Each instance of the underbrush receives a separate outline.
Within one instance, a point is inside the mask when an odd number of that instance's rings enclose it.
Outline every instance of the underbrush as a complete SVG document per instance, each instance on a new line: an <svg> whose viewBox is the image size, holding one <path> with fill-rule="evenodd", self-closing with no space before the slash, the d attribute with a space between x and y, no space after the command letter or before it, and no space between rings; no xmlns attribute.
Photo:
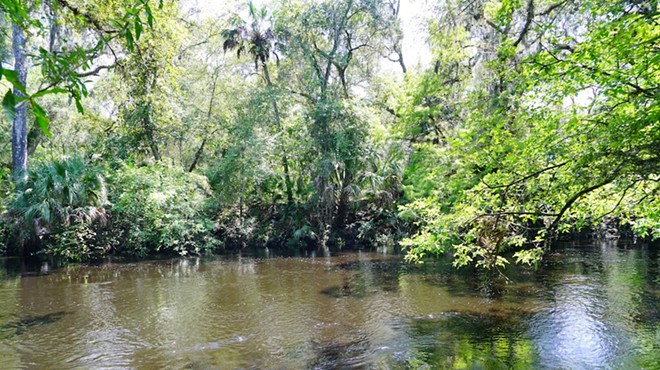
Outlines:
<svg viewBox="0 0 660 370"><path fill-rule="evenodd" d="M139 257L157 253L178 255L201 254L216 250L221 245L214 236L215 224L208 212L209 188L205 176L188 173L180 169L163 165L136 167L125 165L111 172L79 157L73 157L54 161L37 163L16 186L15 190L10 196L7 209L0 219L0 232L5 242L1 251L9 254L46 255L69 261L88 261L102 258L109 254Z"/></svg>

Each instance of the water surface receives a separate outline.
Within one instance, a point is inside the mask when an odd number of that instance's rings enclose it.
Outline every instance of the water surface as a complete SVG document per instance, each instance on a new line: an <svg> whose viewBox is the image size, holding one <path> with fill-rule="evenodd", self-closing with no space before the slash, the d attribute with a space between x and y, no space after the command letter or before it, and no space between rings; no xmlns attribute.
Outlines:
<svg viewBox="0 0 660 370"><path fill-rule="evenodd" d="M415 265L406 264L400 257L371 253L344 253L329 257L281 258L198 258L68 267L51 271L48 275L22 274L13 260L0 260L0 368L92 368L153 369L270 368L285 369L318 368L454 368L519 369L540 368L563 369L660 369L660 259L657 250L606 243L557 247L538 271L519 268L506 270L509 282L469 270L456 272L444 261Z"/></svg>

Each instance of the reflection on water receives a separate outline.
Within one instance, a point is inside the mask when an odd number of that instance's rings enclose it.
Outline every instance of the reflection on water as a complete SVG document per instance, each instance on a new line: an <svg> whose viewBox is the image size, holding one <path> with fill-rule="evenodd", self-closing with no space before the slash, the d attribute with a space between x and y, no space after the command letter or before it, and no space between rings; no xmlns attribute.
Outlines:
<svg viewBox="0 0 660 370"><path fill-rule="evenodd" d="M308 258L240 258L186 259L92 266L76 266L34 273L13 265L13 260L0 260L0 368L249 368L480 368L491 369L566 368L579 369L606 368L660 368L660 282L658 275L660 259L656 250L603 244L592 246L557 248L538 272L519 268L506 271L513 282L507 283L473 271L453 271L446 261L416 265L403 264L400 257L363 253L349 253Z"/></svg>

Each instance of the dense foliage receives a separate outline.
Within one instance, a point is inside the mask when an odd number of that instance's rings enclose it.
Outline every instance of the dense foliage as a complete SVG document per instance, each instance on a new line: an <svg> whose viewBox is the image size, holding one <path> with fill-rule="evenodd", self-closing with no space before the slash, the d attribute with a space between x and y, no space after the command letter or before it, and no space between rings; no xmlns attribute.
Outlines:
<svg viewBox="0 0 660 370"><path fill-rule="evenodd" d="M112 180L112 223L107 238L117 252L134 256L143 256L153 252L186 255L191 253L196 254L213 251L219 242L213 238L214 223L208 216L207 204L210 190L206 178L202 176L188 173L179 168L160 165L135 168L127 166L116 171Z"/></svg>
<svg viewBox="0 0 660 370"><path fill-rule="evenodd" d="M439 34L436 69L413 80L403 99L416 99L426 117L434 130L424 133L411 162L409 181L411 203L405 206L406 212L421 215L421 232L405 243L413 247L412 259L452 249L457 267L472 263L486 267L503 266L510 261L503 254L508 250L516 251L513 257L518 262L534 263L539 260L546 242L557 233L576 231L605 222L631 228L639 237L660 237L657 200L659 163L658 88L659 78L657 56L659 34L657 6L649 3L618 2L614 4L592 1L550 3L543 7L533 0L525 4L503 1L501 8L473 5L466 7L468 19L457 15L460 4L449 2L443 5L444 18L433 24ZM418 119L407 125L409 131L417 128ZM469 16L483 12L476 24ZM403 110L408 100L399 101ZM465 53L468 44L475 49ZM459 22L448 22L447 17Z"/></svg>
<svg viewBox="0 0 660 370"><path fill-rule="evenodd" d="M2 139L11 144L2 149L2 232L8 252L53 254L77 261L117 254L141 257L152 253L197 254L251 246L300 249L404 245L412 261L443 253L452 253L455 265L500 268L513 261L536 265L549 242L563 233L590 230L610 237L624 230L641 239L660 239L659 169L660 17L656 1L537 0L443 1L429 8L423 26L428 43L408 45L400 10L410 2L363 0L228 3L214 14L187 1L8 1L1 2L3 32L13 35L11 43L1 42L4 121ZM405 51L430 46L430 57L412 68L404 63Z"/></svg>

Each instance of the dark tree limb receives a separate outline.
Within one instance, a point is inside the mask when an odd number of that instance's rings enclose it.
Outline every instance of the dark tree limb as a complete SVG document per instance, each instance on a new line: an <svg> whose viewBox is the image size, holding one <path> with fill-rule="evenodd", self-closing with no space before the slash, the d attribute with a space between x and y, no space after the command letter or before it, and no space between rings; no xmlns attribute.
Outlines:
<svg viewBox="0 0 660 370"><path fill-rule="evenodd" d="M402 69L402 71L405 75L407 72L407 68L404 61L402 51L399 45L394 45L393 49L398 56L398 57L397 61Z"/></svg>
<svg viewBox="0 0 660 370"><path fill-rule="evenodd" d="M596 74L600 74L609 77L614 77L613 74L607 71L603 71L591 66L586 65L581 63L577 63L573 62L560 58L546 47L544 48L552 58L559 62L569 63L576 68L581 68L587 70ZM620 80L619 81L624 84L634 89L634 94L642 94L647 97L651 98L655 98L656 96L655 90L658 90L658 88L644 88L628 80Z"/></svg>
<svg viewBox="0 0 660 370"><path fill-rule="evenodd" d="M78 73L75 75L79 78L92 76L97 75L102 70L112 69L112 68L116 67L117 63L114 63L110 65L101 65L90 71Z"/></svg>
<svg viewBox="0 0 660 370"><path fill-rule="evenodd" d="M612 176L596 184L586 188L576 193L571 197L567 201L557 215L551 224L548 228L548 230L556 230L557 227L563 216L578 199L587 194L602 187L611 183L615 180L616 176Z"/></svg>
<svg viewBox="0 0 660 370"><path fill-rule="evenodd" d="M537 14L539 16L546 16L548 15L555 10L566 5L569 1L570 0L565 0L551 5L545 10Z"/></svg>
<svg viewBox="0 0 660 370"><path fill-rule="evenodd" d="M482 181L489 189L508 188L512 186L520 183L535 177L545 172L562 167L569 163L566 161L558 164L552 165L539 170L532 173L521 178L515 180L507 184L503 185L490 185L486 183L483 179Z"/></svg>
<svg viewBox="0 0 660 370"><path fill-rule="evenodd" d="M189 167L188 172L193 172L196 167L198 162L203 154L204 148L209 136L213 135L219 130L217 129L205 136L200 146L196 152L193 161ZM216 89L217 88L218 70L220 68L216 68L213 75L213 82L209 104L207 111L206 117L207 121L211 118L212 114L212 110L214 102Z"/></svg>
<svg viewBox="0 0 660 370"><path fill-rule="evenodd" d="M534 17L534 0L528 0L527 7L527 12L525 22L521 31L518 37L512 46L516 47L520 44L525 37L529 30L531 24Z"/></svg>
<svg viewBox="0 0 660 370"><path fill-rule="evenodd" d="M626 195L629 190L634 187L637 183L637 181L635 181L624 189L621 196L615 206L609 211L595 218L595 220L599 220L602 219L616 211L618 209Z"/></svg>

